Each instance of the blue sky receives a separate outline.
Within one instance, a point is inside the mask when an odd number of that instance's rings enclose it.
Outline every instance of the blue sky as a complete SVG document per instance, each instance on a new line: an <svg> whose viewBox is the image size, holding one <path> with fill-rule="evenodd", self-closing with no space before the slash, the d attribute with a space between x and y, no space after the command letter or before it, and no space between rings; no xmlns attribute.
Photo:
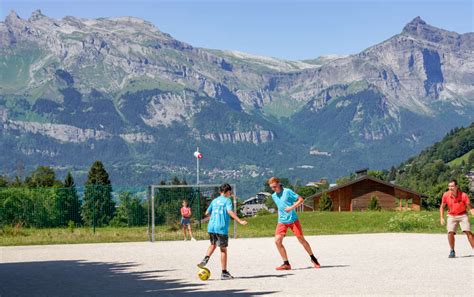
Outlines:
<svg viewBox="0 0 474 297"><path fill-rule="evenodd" d="M308 59L327 54L350 54L359 52L400 32L405 24L420 15L429 24L460 33L473 32L474 24L473 18L474 14L472 0L400 0L396 1L370 0L297 1L241 0L202 1L179 0L175 1L145 0L65 0L61 1L51 0L0 0L0 16L2 20L13 9L23 18L28 18L33 10L40 8L45 15L56 18L61 18L67 15L89 18L117 16L133 16L142 18L152 22L161 30L182 41L201 47L244 51L250 53L294 60Z"/></svg>

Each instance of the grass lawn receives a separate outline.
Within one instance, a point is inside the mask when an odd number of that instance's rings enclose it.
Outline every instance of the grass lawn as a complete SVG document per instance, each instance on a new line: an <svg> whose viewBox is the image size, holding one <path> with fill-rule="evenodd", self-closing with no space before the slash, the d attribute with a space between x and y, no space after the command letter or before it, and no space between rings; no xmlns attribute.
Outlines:
<svg viewBox="0 0 474 297"><path fill-rule="evenodd" d="M445 227L439 224L439 211L406 212L382 211L380 212L311 212L299 213L299 217L302 224L305 235L320 235L343 234L400 232L423 233L445 233ZM64 228L39 229L35 228L19 228L4 226L0 231L0 246L25 245L56 244L87 243L148 241L147 227L115 228L111 227L97 228L95 235L90 228L76 228L72 229ZM248 226L237 226L237 238L260 237L273 237L277 219L276 213L264 216L248 218ZM156 240L182 240L181 230L167 226L156 226ZM194 234L197 239L207 239L207 225L203 225L201 230L195 230ZM233 236L233 223L232 221L229 234ZM474 220L471 216L471 224Z"/></svg>
<svg viewBox="0 0 474 297"><path fill-rule="evenodd" d="M459 157L449 162L448 165L453 166L457 166L461 165L462 161L467 162L471 154L474 154L474 149Z"/></svg>
<svg viewBox="0 0 474 297"><path fill-rule="evenodd" d="M307 212L298 214L305 235L320 235L343 234L368 233L403 232L426 233L445 233L445 227L439 224L439 211L406 212L382 211L380 212ZM277 219L277 215L267 215L265 216L250 218L248 226L238 226L238 237L256 237L273 236Z"/></svg>
<svg viewBox="0 0 474 297"><path fill-rule="evenodd" d="M117 228L110 227L100 228L96 228L96 232L94 235L92 228L76 228L73 230L66 228L27 228L3 227L0 231L0 246L25 245L60 244L85 243L121 242L144 241L148 239L147 232L147 226L143 227Z"/></svg>

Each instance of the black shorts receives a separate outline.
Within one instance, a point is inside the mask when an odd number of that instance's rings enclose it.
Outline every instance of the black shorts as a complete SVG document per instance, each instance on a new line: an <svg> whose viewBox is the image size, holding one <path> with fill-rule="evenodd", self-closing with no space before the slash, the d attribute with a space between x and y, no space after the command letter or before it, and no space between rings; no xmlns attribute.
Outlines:
<svg viewBox="0 0 474 297"><path fill-rule="evenodd" d="M217 244L220 247L227 247L228 245L228 235L219 234L213 233L209 233L209 236L211 244L213 245Z"/></svg>

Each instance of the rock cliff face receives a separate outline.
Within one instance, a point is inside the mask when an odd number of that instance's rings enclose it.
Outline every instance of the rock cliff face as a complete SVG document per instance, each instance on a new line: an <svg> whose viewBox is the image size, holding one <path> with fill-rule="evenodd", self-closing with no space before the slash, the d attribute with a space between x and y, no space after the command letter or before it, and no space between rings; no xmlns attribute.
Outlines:
<svg viewBox="0 0 474 297"><path fill-rule="evenodd" d="M222 168L250 164L267 168L269 162L276 164L275 169L289 176L309 173L284 170L291 168L319 168L312 175L336 176L358 166L384 167L397 163L438 139L452 127L467 124L473 120L474 102L474 33L459 34L430 26L418 17L406 25L400 33L359 53L348 56L328 56L306 61L288 61L236 52L202 49L176 40L147 21L131 17L88 19L68 17L59 20L50 18L37 11L25 20L12 11L0 25L0 112L2 145L17 148L14 154L4 156L5 167L12 167L15 160L25 157L31 164L55 162L68 166L67 152L73 150L86 164L90 163L90 150L113 163L139 163L145 160L161 164L184 163L185 158L180 156L193 152L195 145L217 154L230 150L231 156L224 158L218 155L211 165ZM371 158L375 154L385 158Z"/></svg>
<svg viewBox="0 0 474 297"><path fill-rule="evenodd" d="M241 142L248 142L257 145L261 143L265 143L273 141L274 137L273 132L265 130L253 130L255 131L239 132L235 131L230 133L209 133L204 135L205 139L214 141L234 143Z"/></svg>

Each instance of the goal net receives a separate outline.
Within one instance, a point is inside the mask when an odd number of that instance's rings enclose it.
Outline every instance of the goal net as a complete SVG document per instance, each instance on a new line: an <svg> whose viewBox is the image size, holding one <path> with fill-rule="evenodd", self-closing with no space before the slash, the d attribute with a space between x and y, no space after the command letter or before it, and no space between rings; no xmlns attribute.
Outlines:
<svg viewBox="0 0 474 297"><path fill-rule="evenodd" d="M200 184L198 185L150 185L148 191L148 234L150 241L163 240L184 240L184 236L181 212L183 201L187 202L189 208L191 208L190 224L193 237L198 240L208 238L207 231L207 227L208 219L205 215L206 210L212 200L220 195L219 190L220 185L214 184ZM234 221L233 230L229 230L229 235L236 236L236 223ZM186 227L186 238L190 241L190 235L188 232L188 227ZM233 209L236 210L237 202L234 198L233 203ZM236 189L235 184L231 184L234 194L236 194Z"/></svg>

